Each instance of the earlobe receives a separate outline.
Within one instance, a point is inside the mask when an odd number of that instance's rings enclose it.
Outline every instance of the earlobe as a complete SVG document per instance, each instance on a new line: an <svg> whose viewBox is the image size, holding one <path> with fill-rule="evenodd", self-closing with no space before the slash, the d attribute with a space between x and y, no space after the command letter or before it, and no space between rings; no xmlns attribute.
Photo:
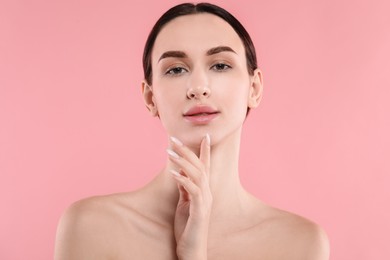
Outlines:
<svg viewBox="0 0 390 260"><path fill-rule="evenodd" d="M254 71L254 74L251 79L251 83L248 100L248 107L251 108L256 108L260 103L262 98L263 90L263 82L262 73L259 68Z"/></svg>
<svg viewBox="0 0 390 260"><path fill-rule="evenodd" d="M156 104L154 98L152 88L150 85L148 85L146 81L142 81L141 88L144 100L144 102L146 107L152 115L153 116L158 116L158 112Z"/></svg>

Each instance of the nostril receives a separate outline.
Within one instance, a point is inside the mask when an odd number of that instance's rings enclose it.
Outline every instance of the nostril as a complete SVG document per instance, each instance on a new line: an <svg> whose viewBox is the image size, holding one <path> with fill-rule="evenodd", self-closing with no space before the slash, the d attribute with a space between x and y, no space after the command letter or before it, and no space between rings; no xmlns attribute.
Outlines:
<svg viewBox="0 0 390 260"><path fill-rule="evenodd" d="M192 99L197 98L201 98L201 97L205 98L209 96L210 95L210 91L207 89L203 89L197 88L199 89L192 89L192 88L188 90L187 94L187 98Z"/></svg>

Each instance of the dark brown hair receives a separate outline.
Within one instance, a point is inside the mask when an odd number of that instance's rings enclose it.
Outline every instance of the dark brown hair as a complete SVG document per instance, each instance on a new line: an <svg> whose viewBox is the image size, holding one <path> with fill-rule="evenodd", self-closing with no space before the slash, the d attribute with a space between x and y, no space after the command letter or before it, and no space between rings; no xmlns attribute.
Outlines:
<svg viewBox="0 0 390 260"><path fill-rule="evenodd" d="M152 29L148 37L144 48L143 59L144 78L149 85L152 85L152 64L151 57L152 51L156 38L163 27L170 21L180 16L203 13L209 13L217 16L221 18L231 25L241 39L245 49L248 73L252 76L256 68L257 70L257 61L255 49L252 41L248 33L239 21L234 16L224 9L218 6L208 3L201 3L197 4L185 3L174 6L161 16Z"/></svg>

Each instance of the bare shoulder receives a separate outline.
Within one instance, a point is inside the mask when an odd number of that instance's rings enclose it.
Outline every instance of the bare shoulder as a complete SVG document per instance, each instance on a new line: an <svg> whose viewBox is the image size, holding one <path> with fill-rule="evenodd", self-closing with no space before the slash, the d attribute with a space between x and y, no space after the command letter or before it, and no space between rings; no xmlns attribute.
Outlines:
<svg viewBox="0 0 390 260"><path fill-rule="evenodd" d="M329 241L326 233L322 227L315 223L301 216L269 206L268 211L268 217L264 224L269 232L272 241L276 243L281 243L278 254L284 254L287 259L329 260Z"/></svg>
<svg viewBox="0 0 390 260"><path fill-rule="evenodd" d="M130 195L128 193L91 197L76 202L66 209L61 218L58 225L56 238L55 255L55 260L70 259L105 259L110 258L109 252L111 252L113 241L110 240L111 234L117 232L126 222L123 212L131 210L126 205L125 201Z"/></svg>

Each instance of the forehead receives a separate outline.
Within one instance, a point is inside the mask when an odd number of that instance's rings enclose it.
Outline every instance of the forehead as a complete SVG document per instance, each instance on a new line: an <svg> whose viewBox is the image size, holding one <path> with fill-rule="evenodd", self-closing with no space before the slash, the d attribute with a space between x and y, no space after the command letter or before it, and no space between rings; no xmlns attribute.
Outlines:
<svg viewBox="0 0 390 260"><path fill-rule="evenodd" d="M240 55L245 53L244 47L240 38L231 25L216 15L205 13L195 14L180 16L167 23L160 32L157 37L153 48L152 59L156 62L156 58L164 52L174 50L179 50L191 54L205 53L211 48L219 46L229 46Z"/></svg>

